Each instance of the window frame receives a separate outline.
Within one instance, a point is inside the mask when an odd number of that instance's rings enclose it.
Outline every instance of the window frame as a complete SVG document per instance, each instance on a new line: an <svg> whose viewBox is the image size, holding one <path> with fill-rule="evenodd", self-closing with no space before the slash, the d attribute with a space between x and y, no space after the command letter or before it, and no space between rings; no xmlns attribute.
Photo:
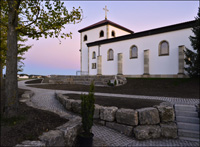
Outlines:
<svg viewBox="0 0 200 147"><path fill-rule="evenodd" d="M162 40L159 44L158 51L158 55L161 56L169 56L169 42L165 40ZM161 53L162 42L163 43L166 42L168 46L167 49L167 53Z"/></svg>
<svg viewBox="0 0 200 147"><path fill-rule="evenodd" d="M83 41L87 41L88 39L87 35L84 35L83 40Z"/></svg>
<svg viewBox="0 0 200 147"><path fill-rule="evenodd" d="M116 35L114 30L112 30L111 35L113 37L117 36ZM114 34L114 35L113 36L113 34Z"/></svg>
<svg viewBox="0 0 200 147"><path fill-rule="evenodd" d="M99 34L99 38L104 37L104 31L102 29Z"/></svg>
<svg viewBox="0 0 200 147"><path fill-rule="evenodd" d="M96 69L96 63L92 63L92 69Z"/></svg>
<svg viewBox="0 0 200 147"><path fill-rule="evenodd" d="M134 59L138 58L138 47L136 45L132 45L130 48L129 57L130 59ZM136 56L132 56L132 51L135 46L137 50L136 51Z"/></svg>
<svg viewBox="0 0 200 147"><path fill-rule="evenodd" d="M94 50L92 53L92 59L96 59L96 52Z"/></svg>
<svg viewBox="0 0 200 147"><path fill-rule="evenodd" d="M114 59L114 53L113 49L109 49L107 52L107 61L113 61ZM110 53L112 50L112 59L110 58L111 54L110 56L111 53Z"/></svg>

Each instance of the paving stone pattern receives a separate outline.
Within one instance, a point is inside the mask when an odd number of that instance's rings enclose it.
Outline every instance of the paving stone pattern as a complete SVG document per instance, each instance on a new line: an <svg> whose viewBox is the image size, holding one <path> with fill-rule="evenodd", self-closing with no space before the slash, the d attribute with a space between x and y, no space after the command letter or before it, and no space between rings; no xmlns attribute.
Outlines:
<svg viewBox="0 0 200 147"><path fill-rule="evenodd" d="M92 131L94 134L95 138L93 146L199 146L199 142L188 141L184 140L176 139L161 139L140 141L136 140L132 137L131 138L124 135L116 131L111 129L104 126L97 125L93 125ZM32 91L36 94L31 98L32 103L38 108L54 112L58 114L66 115L70 116L67 118L73 117L74 114L65 110L63 106L55 99L55 93L69 93L80 94L84 92L67 91L59 90L49 90L30 87L27 87L25 84L26 81L19 81L18 83L18 87L23 89L27 89ZM192 99L173 98L163 97L141 96L133 95L111 94L100 93L96 93L96 95L109 96L121 97L134 98L138 98L155 99L168 101L173 103L174 104L188 104L193 105L198 103L198 100Z"/></svg>

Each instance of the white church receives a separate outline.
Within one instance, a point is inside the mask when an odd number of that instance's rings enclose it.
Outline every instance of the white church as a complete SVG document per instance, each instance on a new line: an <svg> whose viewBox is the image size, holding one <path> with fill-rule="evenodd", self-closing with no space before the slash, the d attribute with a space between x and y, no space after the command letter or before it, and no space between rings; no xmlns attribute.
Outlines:
<svg viewBox="0 0 200 147"><path fill-rule="evenodd" d="M192 49L191 43L188 36L193 36L192 28L195 24L195 20L186 22L139 32L134 32L131 30L113 22L107 19L107 15L104 20L91 25L79 30L81 43L80 53L81 67L81 75L123 75L127 77L184 77L185 73L184 68L185 65L184 60L184 53L183 51L185 48Z"/></svg>

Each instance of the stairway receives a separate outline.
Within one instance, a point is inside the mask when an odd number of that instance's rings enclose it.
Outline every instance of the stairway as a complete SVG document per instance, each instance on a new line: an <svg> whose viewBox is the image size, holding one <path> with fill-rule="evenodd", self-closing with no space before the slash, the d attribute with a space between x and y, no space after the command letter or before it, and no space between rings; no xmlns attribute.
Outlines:
<svg viewBox="0 0 200 147"><path fill-rule="evenodd" d="M200 129L198 113L195 106L193 105L185 105L175 104L176 122L177 122L178 130L178 135L180 139L192 141L200 141L199 139Z"/></svg>

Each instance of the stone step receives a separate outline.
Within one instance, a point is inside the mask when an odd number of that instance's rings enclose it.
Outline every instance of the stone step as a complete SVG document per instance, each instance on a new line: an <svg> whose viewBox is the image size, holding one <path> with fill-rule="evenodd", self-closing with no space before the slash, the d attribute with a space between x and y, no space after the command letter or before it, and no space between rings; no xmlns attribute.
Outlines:
<svg viewBox="0 0 200 147"><path fill-rule="evenodd" d="M195 124L199 124L199 120L200 122L199 118L190 117L180 116L176 116L176 121L178 122L182 122Z"/></svg>
<svg viewBox="0 0 200 147"><path fill-rule="evenodd" d="M199 137L199 131L197 130L198 131L193 131L181 129L179 129L178 132L178 136L183 137L196 138L198 139Z"/></svg>
<svg viewBox="0 0 200 147"><path fill-rule="evenodd" d="M193 117L197 118L198 117L198 113L197 112L185 111L175 111L176 115L176 116L180 116Z"/></svg>
<svg viewBox="0 0 200 147"><path fill-rule="evenodd" d="M196 138L183 137L179 137L179 139L184 140L191 141L200 142L200 139Z"/></svg>
<svg viewBox="0 0 200 147"><path fill-rule="evenodd" d="M191 130L192 131L193 130L194 131L199 130L200 126L199 128L199 124L194 124L181 122L177 122L178 129Z"/></svg>
<svg viewBox="0 0 200 147"><path fill-rule="evenodd" d="M193 105L186 105L176 104L175 107L175 111L187 111L196 112L196 107Z"/></svg>

